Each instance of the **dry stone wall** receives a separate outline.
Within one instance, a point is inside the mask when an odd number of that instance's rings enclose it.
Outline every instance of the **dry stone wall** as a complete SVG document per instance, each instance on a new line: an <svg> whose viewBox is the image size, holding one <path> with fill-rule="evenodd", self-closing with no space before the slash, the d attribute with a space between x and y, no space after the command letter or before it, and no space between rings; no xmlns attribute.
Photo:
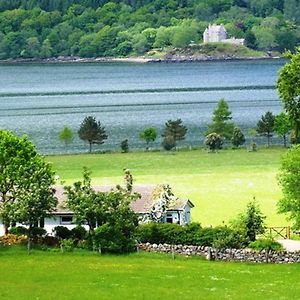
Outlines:
<svg viewBox="0 0 300 300"><path fill-rule="evenodd" d="M139 245L139 248L144 251L162 253L173 253L186 256L199 256L204 257L209 260L230 261L248 262L259 263L264 263L268 262L273 263L300 263L300 252L289 252L285 251L279 252L272 252L262 251L258 252L251 249L216 249L211 247L184 245L155 244L154 244L146 243Z"/></svg>

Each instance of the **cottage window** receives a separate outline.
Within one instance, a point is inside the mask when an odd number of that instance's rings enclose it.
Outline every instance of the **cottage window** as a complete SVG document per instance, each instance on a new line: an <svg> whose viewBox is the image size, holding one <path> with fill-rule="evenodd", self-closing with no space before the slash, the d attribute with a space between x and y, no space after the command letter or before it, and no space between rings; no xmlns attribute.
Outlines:
<svg viewBox="0 0 300 300"><path fill-rule="evenodd" d="M171 214L167 214L166 221L168 223L173 223L173 215Z"/></svg>
<svg viewBox="0 0 300 300"><path fill-rule="evenodd" d="M65 225L67 225L72 224L73 218L72 216L61 216L60 224Z"/></svg>

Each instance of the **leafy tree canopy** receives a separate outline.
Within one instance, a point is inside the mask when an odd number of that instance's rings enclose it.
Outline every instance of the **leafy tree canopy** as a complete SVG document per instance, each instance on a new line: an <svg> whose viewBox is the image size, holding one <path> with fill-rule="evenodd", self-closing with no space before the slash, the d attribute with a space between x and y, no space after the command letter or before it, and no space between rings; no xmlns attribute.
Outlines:
<svg viewBox="0 0 300 300"><path fill-rule="evenodd" d="M52 187L55 183L54 174L49 164L45 162L44 158L38 154L33 144L24 136L19 138L9 131L0 130L0 216L6 229L10 226L12 222L19 222L28 225L30 229L41 219L49 215L56 206L57 202Z"/></svg>
<svg viewBox="0 0 300 300"><path fill-rule="evenodd" d="M74 137L73 131L68 127L66 125L61 131L59 134L59 140L63 142L64 142L66 147L73 141Z"/></svg>
<svg viewBox="0 0 300 300"><path fill-rule="evenodd" d="M156 140L157 136L157 130L155 128L151 127L147 128L145 128L143 132L140 133L140 139L144 140L146 143L146 150L148 150L150 141L151 142L154 142Z"/></svg>
<svg viewBox="0 0 300 300"><path fill-rule="evenodd" d="M280 97L283 103L284 108L292 122L295 133L295 139L298 144L300 141L300 70L300 48L297 48L296 53L292 54L291 52L287 52L286 56L290 59L290 62L285 65L280 71L279 78L277 84L278 89Z"/></svg>
<svg viewBox="0 0 300 300"><path fill-rule="evenodd" d="M278 203L279 212L282 213L288 214L288 218L294 222L294 226L296 229L300 229L300 144L290 149L287 153L282 159L280 171L278 176L278 180L281 187L283 196Z"/></svg>
<svg viewBox="0 0 300 300"><path fill-rule="evenodd" d="M278 135L283 137L284 145L285 148L286 146L286 138L287 134L291 131L292 127L292 124L289 118L286 113L285 115L283 112L278 115L276 115L274 125L274 130Z"/></svg>

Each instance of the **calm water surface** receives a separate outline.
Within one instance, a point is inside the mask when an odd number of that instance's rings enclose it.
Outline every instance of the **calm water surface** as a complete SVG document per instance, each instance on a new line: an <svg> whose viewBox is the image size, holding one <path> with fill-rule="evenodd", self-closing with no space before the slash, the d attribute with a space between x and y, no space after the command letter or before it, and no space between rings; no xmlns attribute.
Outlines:
<svg viewBox="0 0 300 300"><path fill-rule="evenodd" d="M167 120L181 118L188 128L187 138L181 145L201 145L207 125L211 120L212 111L220 98L226 98L232 112L234 122L244 129L246 134L249 127L254 127L261 115L270 110L275 114L283 110L275 88L279 68L285 63L281 60L264 61L211 62L199 63L153 64L100 63L80 64L34 64L0 65L0 128L9 129L19 134L27 134L37 146L40 152L45 154L66 152L64 145L58 141L58 134L64 126L70 127L75 133L74 143L69 147L68 152L87 152L88 146L76 136L81 121L88 115L94 115L106 128L109 138L102 146L94 146L94 150L107 149L119 149L121 140L128 138L130 148L141 148L145 145L138 138L139 134L145 127L154 126L161 132L164 124ZM159 147L160 139L158 139L155 146Z"/></svg>

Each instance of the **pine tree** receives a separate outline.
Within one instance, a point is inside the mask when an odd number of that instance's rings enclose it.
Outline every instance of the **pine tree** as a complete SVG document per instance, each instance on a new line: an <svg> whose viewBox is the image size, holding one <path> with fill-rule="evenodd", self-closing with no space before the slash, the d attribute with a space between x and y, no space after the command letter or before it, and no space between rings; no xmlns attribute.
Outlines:
<svg viewBox="0 0 300 300"><path fill-rule="evenodd" d="M262 136L266 136L267 138L267 142L268 148L270 145L270 139L273 135L275 121L275 117L272 113L272 112L269 111L264 114L266 115L262 115L261 120L258 121L257 126L257 132Z"/></svg>
<svg viewBox="0 0 300 300"><path fill-rule="evenodd" d="M164 139L165 140L169 137L173 138L173 139L175 143L175 148L176 146L176 142L185 139L185 137L187 130L186 126L183 125L181 119L174 120L176 121L168 120L165 124L165 128L163 133L162 136Z"/></svg>
<svg viewBox="0 0 300 300"><path fill-rule="evenodd" d="M212 123L208 125L208 130L205 135L207 135L211 133L216 133L228 140L230 140L232 136L234 127L234 123L229 121L232 119L231 114L231 110L230 112L229 107L226 101L222 98L218 103L217 107L216 108L213 113Z"/></svg>
<svg viewBox="0 0 300 300"><path fill-rule="evenodd" d="M80 129L78 130L78 134L80 138L81 139L88 142L89 144L89 152L91 152L92 148L92 144L103 144L105 139L108 137L106 133L105 128L101 125L100 121L96 121L95 117L89 116L83 120L83 121L80 126Z"/></svg>

